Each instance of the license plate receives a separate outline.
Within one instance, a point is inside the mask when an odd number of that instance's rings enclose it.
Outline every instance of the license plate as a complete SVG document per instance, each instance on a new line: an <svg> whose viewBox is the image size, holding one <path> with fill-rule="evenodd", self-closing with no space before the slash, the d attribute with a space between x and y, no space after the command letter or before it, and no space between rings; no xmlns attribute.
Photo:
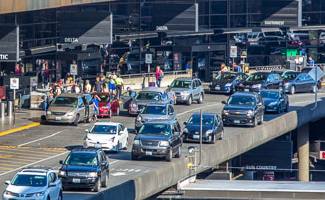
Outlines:
<svg viewBox="0 0 325 200"><path fill-rule="evenodd" d="M201 137L198 135L193 135L193 139L199 139Z"/></svg>
<svg viewBox="0 0 325 200"><path fill-rule="evenodd" d="M220 90L220 88L221 87L217 86L216 85L215 90Z"/></svg>
<svg viewBox="0 0 325 200"><path fill-rule="evenodd" d="M244 89L245 92L249 92L249 89Z"/></svg>
<svg viewBox="0 0 325 200"><path fill-rule="evenodd" d="M146 154L148 156L152 156L152 151L146 151L145 155Z"/></svg>
<svg viewBox="0 0 325 200"><path fill-rule="evenodd" d="M73 178L72 181L74 183L80 183L80 179Z"/></svg>
<svg viewBox="0 0 325 200"><path fill-rule="evenodd" d="M55 117L55 121L61 121L61 117Z"/></svg>
<svg viewBox="0 0 325 200"><path fill-rule="evenodd" d="M240 120L234 120L235 125L236 124L240 124Z"/></svg>

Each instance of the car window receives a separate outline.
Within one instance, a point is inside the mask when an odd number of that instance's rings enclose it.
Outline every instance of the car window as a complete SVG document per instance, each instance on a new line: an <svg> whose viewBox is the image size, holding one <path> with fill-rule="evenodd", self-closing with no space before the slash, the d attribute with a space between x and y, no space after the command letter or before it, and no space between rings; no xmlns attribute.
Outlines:
<svg viewBox="0 0 325 200"><path fill-rule="evenodd" d="M308 74L305 74L305 80L309 80L313 78Z"/></svg>
<svg viewBox="0 0 325 200"><path fill-rule="evenodd" d="M236 76L236 74L232 73L223 73L219 74L219 75L215 77L215 80L233 80Z"/></svg>
<svg viewBox="0 0 325 200"><path fill-rule="evenodd" d="M200 125L200 115L192 115L188 122L189 125ZM207 126L206 125L210 126L213 125L213 119L214 121L213 117L209 116L203 116L202 119L202 125L203 125Z"/></svg>
<svg viewBox="0 0 325 200"><path fill-rule="evenodd" d="M304 80L304 74L299 74L301 75L298 75L297 79Z"/></svg>
<svg viewBox="0 0 325 200"><path fill-rule="evenodd" d="M119 134L122 130L122 129L121 125L118 125L118 132Z"/></svg>
<svg viewBox="0 0 325 200"><path fill-rule="evenodd" d="M79 99L78 104L79 107L84 107L84 102L82 98L81 97L77 98Z"/></svg>
<svg viewBox="0 0 325 200"><path fill-rule="evenodd" d="M106 157L102 151L100 154L102 162L106 162Z"/></svg>
<svg viewBox="0 0 325 200"><path fill-rule="evenodd" d="M92 104L92 99L91 95L87 94L86 96L85 94L85 97L88 103L91 104Z"/></svg>
<svg viewBox="0 0 325 200"><path fill-rule="evenodd" d="M279 77L279 74L273 74L273 79L277 81L277 80L281 79Z"/></svg>
<svg viewBox="0 0 325 200"><path fill-rule="evenodd" d="M197 86L201 86L202 85L200 80L196 80L197 82Z"/></svg>
<svg viewBox="0 0 325 200"><path fill-rule="evenodd" d="M162 115L166 115L166 107L164 106L157 106L151 105L153 106L145 106L143 110L142 109L141 114L147 114Z"/></svg>
<svg viewBox="0 0 325 200"><path fill-rule="evenodd" d="M177 131L180 132L181 132L181 127L178 121L176 123Z"/></svg>
<svg viewBox="0 0 325 200"><path fill-rule="evenodd" d="M91 127L89 131L90 134L116 134L116 126L110 125L95 125Z"/></svg>
<svg viewBox="0 0 325 200"><path fill-rule="evenodd" d="M174 123L172 126L172 134L176 134L174 133L177 132L175 125Z"/></svg>
<svg viewBox="0 0 325 200"><path fill-rule="evenodd" d="M106 103L110 102L110 96L108 95L101 94L103 95L98 94L99 99L100 97L100 102L105 102Z"/></svg>
<svg viewBox="0 0 325 200"><path fill-rule="evenodd" d="M125 126L121 124L120 125L122 130L124 131L125 130Z"/></svg>
<svg viewBox="0 0 325 200"><path fill-rule="evenodd" d="M173 88L190 88L191 86L191 81L175 80L171 83L170 87Z"/></svg>
<svg viewBox="0 0 325 200"><path fill-rule="evenodd" d="M268 76L267 80L271 82L275 81L274 80L274 78L272 74Z"/></svg>
<svg viewBox="0 0 325 200"><path fill-rule="evenodd" d="M267 78L268 77L267 74L254 73L256 74L251 74L247 79L246 81L250 82L261 81L265 81Z"/></svg>
<svg viewBox="0 0 325 200"><path fill-rule="evenodd" d="M48 183L47 180L47 176L39 175L31 175L23 174L19 174L15 176L11 183L12 185L21 186L39 187L44 187Z"/></svg>
<svg viewBox="0 0 325 200"><path fill-rule="evenodd" d="M151 100L158 101L159 99L159 93L147 92L141 92L137 94L135 98L137 100Z"/></svg>
<svg viewBox="0 0 325 200"><path fill-rule="evenodd" d="M251 106L255 106L256 104L256 98L251 96L231 96L228 100L228 104L231 105L236 105Z"/></svg>
<svg viewBox="0 0 325 200"><path fill-rule="evenodd" d="M193 90L195 88L197 88L197 86L196 81L192 81L192 86Z"/></svg>

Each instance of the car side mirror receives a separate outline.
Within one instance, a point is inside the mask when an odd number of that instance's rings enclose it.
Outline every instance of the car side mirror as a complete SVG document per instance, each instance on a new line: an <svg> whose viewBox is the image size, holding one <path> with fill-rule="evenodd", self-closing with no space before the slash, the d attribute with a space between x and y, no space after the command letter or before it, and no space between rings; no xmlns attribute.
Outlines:
<svg viewBox="0 0 325 200"><path fill-rule="evenodd" d="M226 101L222 101L222 104L227 104Z"/></svg>
<svg viewBox="0 0 325 200"><path fill-rule="evenodd" d="M10 181L8 179L6 182L5 180L5 185L10 185Z"/></svg>
<svg viewBox="0 0 325 200"><path fill-rule="evenodd" d="M56 187L57 185L56 184L52 182L52 183L49 184L49 187Z"/></svg>
<svg viewBox="0 0 325 200"><path fill-rule="evenodd" d="M88 133L89 131L89 129L85 129L85 132Z"/></svg>
<svg viewBox="0 0 325 200"><path fill-rule="evenodd" d="M60 159L59 164L63 164L62 165L64 164L62 159L61 161Z"/></svg>
<svg viewBox="0 0 325 200"><path fill-rule="evenodd" d="M187 122L183 122L184 125L187 125Z"/></svg>

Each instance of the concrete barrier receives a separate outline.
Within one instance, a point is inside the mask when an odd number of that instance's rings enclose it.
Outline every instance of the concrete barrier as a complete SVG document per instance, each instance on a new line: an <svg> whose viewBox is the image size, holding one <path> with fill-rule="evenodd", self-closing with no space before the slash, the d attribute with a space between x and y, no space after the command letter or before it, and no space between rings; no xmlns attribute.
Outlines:
<svg viewBox="0 0 325 200"><path fill-rule="evenodd" d="M318 108L312 111L313 104L308 105L297 111L292 111L254 128L243 128L243 132L230 138L219 141L217 141L215 145L206 145L203 149L201 166L197 169L199 173L237 156L273 139L297 128L309 122L325 117L325 102L319 100L318 104ZM151 196L175 184L180 180L189 175L189 170L186 165L190 162L189 158L180 158L150 171L145 174L124 183L118 186L109 189L87 199L88 200L98 200L115 199L116 193L121 192L117 199L121 200L140 200ZM123 194L130 192L130 195Z"/></svg>

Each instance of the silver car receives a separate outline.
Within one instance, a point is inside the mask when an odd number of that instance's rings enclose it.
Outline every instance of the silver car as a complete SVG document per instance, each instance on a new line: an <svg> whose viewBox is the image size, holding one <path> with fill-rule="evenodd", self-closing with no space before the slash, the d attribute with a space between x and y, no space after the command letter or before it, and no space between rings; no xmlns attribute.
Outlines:
<svg viewBox="0 0 325 200"><path fill-rule="evenodd" d="M72 93L68 94L64 94L57 96L59 97L54 98L46 112L46 122L66 123L70 123L77 126L80 121L85 121L89 123L93 117L94 111L94 107L92 101L91 95L87 94L79 94Z"/></svg>
<svg viewBox="0 0 325 200"><path fill-rule="evenodd" d="M200 79L194 78L178 78L173 81L169 87L170 88L175 92L177 99L177 104L180 103L185 103L190 106L195 99L198 103L202 103L204 99L204 89Z"/></svg>
<svg viewBox="0 0 325 200"><path fill-rule="evenodd" d="M161 104L157 103L150 103L145 106L141 112L136 118L135 121L135 129L138 133L139 130L145 122L159 121L166 120L168 121L173 120L177 120L176 114L172 105L168 103Z"/></svg>

